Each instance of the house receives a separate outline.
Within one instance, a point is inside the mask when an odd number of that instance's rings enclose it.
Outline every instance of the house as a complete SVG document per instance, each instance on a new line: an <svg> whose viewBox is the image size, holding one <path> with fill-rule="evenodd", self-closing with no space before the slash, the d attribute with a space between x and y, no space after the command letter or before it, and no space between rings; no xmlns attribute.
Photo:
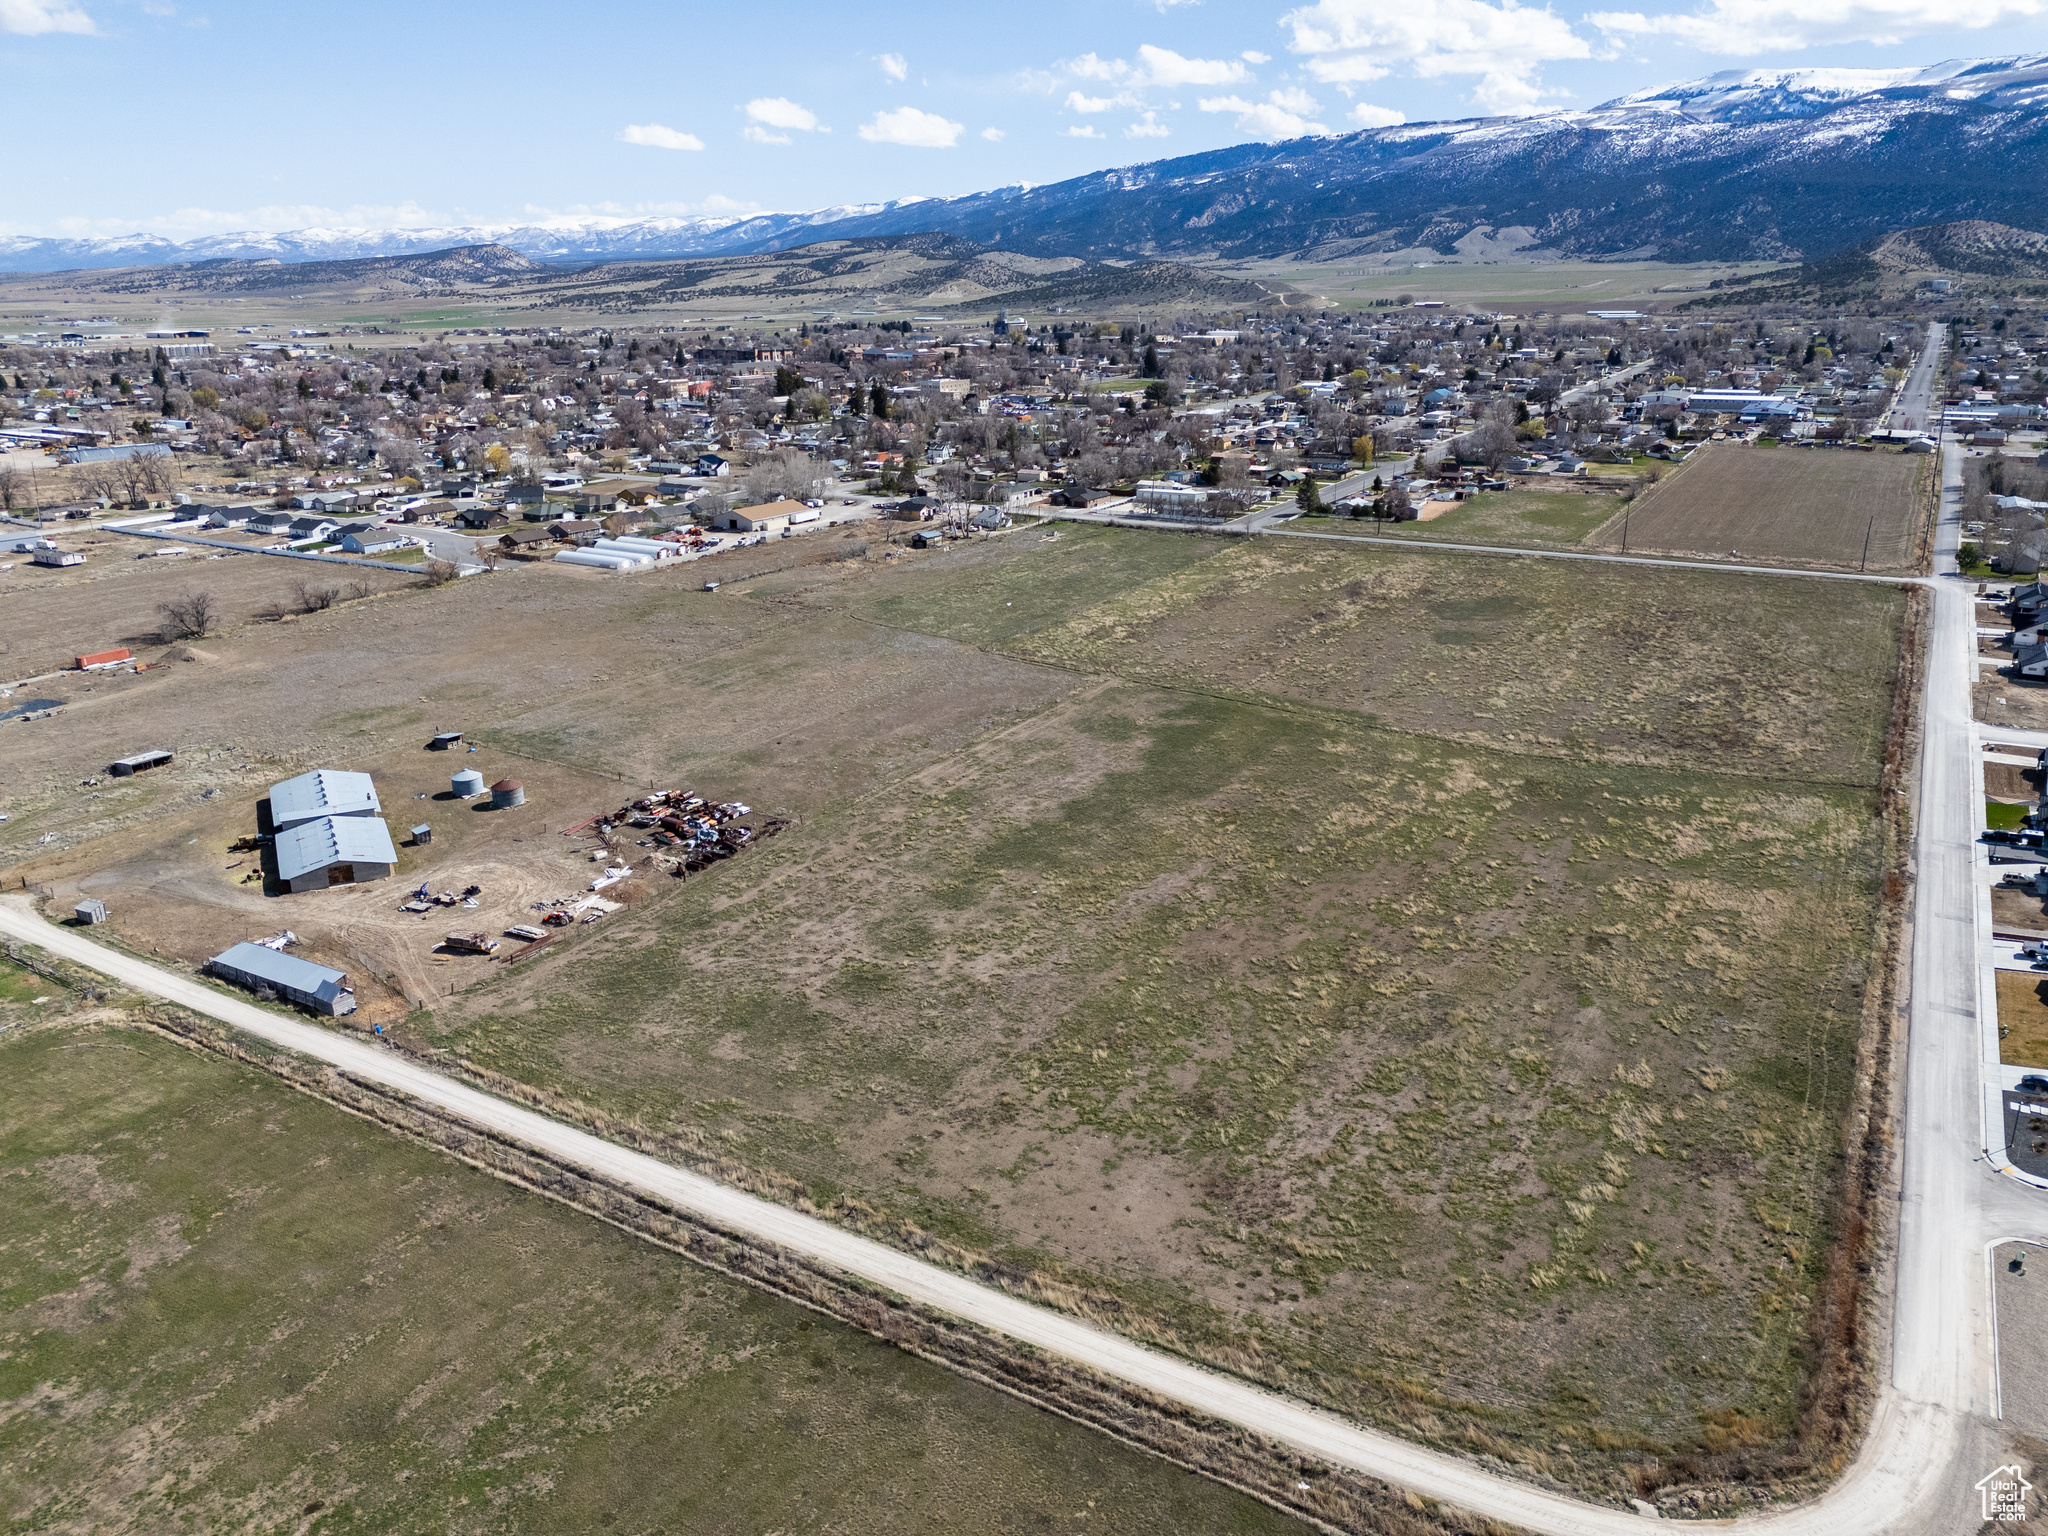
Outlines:
<svg viewBox="0 0 2048 1536"><path fill-rule="evenodd" d="M600 521L587 519L559 519L546 525L546 530L551 537L563 542L580 542L588 538L595 538L603 529Z"/></svg>
<svg viewBox="0 0 2048 1536"><path fill-rule="evenodd" d="M248 517L246 526L249 532L266 535L283 535L289 532L294 521L290 514L282 511L255 513Z"/></svg>
<svg viewBox="0 0 2048 1536"><path fill-rule="evenodd" d="M271 949L264 945L244 941L208 961L208 968L216 975L249 989L269 992L322 1014L336 1016L352 1013L357 1005L345 973Z"/></svg>
<svg viewBox="0 0 2048 1536"><path fill-rule="evenodd" d="M246 528L249 524L252 515L248 509L217 506L209 509L204 519L204 526L210 529L235 530Z"/></svg>
<svg viewBox="0 0 2048 1536"><path fill-rule="evenodd" d="M779 532L789 527L793 516L806 510L800 501L787 498L721 514L711 522L715 528L744 532Z"/></svg>
<svg viewBox="0 0 2048 1536"><path fill-rule="evenodd" d="M345 490L301 492L293 498L292 505L301 510L325 514L345 514L353 510L360 499L358 492Z"/></svg>
<svg viewBox="0 0 2048 1536"><path fill-rule="evenodd" d="M728 477L732 471L729 461L715 454L707 453L697 457L693 466L694 473L701 477Z"/></svg>
<svg viewBox="0 0 2048 1536"><path fill-rule="evenodd" d="M1054 503L1077 509L1084 509L1103 505L1115 499L1114 495L1110 492L1070 483L1054 493L1051 499Z"/></svg>
<svg viewBox="0 0 2048 1536"><path fill-rule="evenodd" d="M497 529L507 526L511 520L505 511L499 508L477 505L456 510L454 520L466 528L477 530Z"/></svg>
<svg viewBox="0 0 2048 1536"><path fill-rule="evenodd" d="M2048 679L2048 644L2035 644L2015 649L2012 671L2014 676L2032 679Z"/></svg>
<svg viewBox="0 0 2048 1536"><path fill-rule="evenodd" d="M337 530L336 542L343 552L354 554L368 554L401 547L406 541L405 535L396 529L368 522L341 527Z"/></svg>
<svg viewBox="0 0 2048 1536"><path fill-rule="evenodd" d="M1012 521L1008 514L993 507L985 507L972 515L969 519L969 526L976 530L986 532L999 530L1011 526Z"/></svg>
<svg viewBox="0 0 2048 1536"><path fill-rule="evenodd" d="M437 499L414 503L405 507L400 516L405 523L438 522L450 517L455 510L449 501Z"/></svg>
<svg viewBox="0 0 2048 1536"><path fill-rule="evenodd" d="M507 510L529 514L528 509L543 506L548 498L545 488L538 485L514 485L505 492L504 503Z"/></svg>
<svg viewBox="0 0 2048 1536"><path fill-rule="evenodd" d="M551 543L555 537L548 528L528 524L512 528L500 536L497 542L499 547L509 552Z"/></svg>
<svg viewBox="0 0 2048 1536"><path fill-rule="evenodd" d="M307 515L292 519L289 525L289 537L294 542L304 542L330 539L340 526L335 520L321 515Z"/></svg>

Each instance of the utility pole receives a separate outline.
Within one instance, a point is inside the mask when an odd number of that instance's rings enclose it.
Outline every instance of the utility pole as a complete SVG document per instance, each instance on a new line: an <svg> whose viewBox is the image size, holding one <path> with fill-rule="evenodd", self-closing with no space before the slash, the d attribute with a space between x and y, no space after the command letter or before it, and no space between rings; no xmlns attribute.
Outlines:
<svg viewBox="0 0 2048 1536"><path fill-rule="evenodd" d="M1628 549L1628 536L1630 508L1625 505L1624 514L1624 522L1621 553L1626 556Z"/></svg>
<svg viewBox="0 0 2048 1536"><path fill-rule="evenodd" d="M1859 562L1859 573L1866 571L1868 550L1874 523L1874 514L1870 519L1866 529L1866 538L1864 542L1862 556Z"/></svg>

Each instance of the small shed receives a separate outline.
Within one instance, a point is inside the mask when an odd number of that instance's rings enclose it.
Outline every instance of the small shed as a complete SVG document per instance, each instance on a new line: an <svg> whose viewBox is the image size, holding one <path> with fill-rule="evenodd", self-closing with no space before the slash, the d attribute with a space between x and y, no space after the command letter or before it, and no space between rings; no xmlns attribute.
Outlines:
<svg viewBox="0 0 2048 1536"><path fill-rule="evenodd" d="M507 778L491 786L491 802L493 810L522 806L525 802L523 786L520 782Z"/></svg>
<svg viewBox="0 0 2048 1536"><path fill-rule="evenodd" d="M459 731L438 733L433 736L428 744L428 750L443 751L451 749L463 741L463 733Z"/></svg>
<svg viewBox="0 0 2048 1536"><path fill-rule="evenodd" d="M425 846L431 843L432 830L430 824L420 824L410 828L410 838L413 846Z"/></svg>
<svg viewBox="0 0 2048 1536"><path fill-rule="evenodd" d="M475 798L485 792L485 782L481 773L473 769L466 769L451 775L451 790L457 797L465 799Z"/></svg>
<svg viewBox="0 0 2048 1536"><path fill-rule="evenodd" d="M209 961L209 969L224 979L252 989L265 989L318 1013L336 1017L353 1012L356 1004L352 989L348 987L346 974L245 940Z"/></svg>
<svg viewBox="0 0 2048 1536"><path fill-rule="evenodd" d="M31 557L31 563L40 566L61 568L83 565L86 561L86 556L80 552L62 550L52 547L43 547L35 550Z"/></svg>
<svg viewBox="0 0 2048 1536"><path fill-rule="evenodd" d="M104 903L97 899L87 899L78 903L74 910L76 923L80 926L93 926L107 921L108 912Z"/></svg>
<svg viewBox="0 0 2048 1536"><path fill-rule="evenodd" d="M125 777L156 768L170 765L174 755L168 750L151 750L131 755L110 764L109 772L112 776Z"/></svg>

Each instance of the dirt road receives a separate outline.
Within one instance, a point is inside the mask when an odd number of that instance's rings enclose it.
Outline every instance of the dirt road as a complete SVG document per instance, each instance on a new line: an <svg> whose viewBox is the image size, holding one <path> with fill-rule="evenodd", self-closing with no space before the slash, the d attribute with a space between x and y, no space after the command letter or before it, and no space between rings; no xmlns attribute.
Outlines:
<svg viewBox="0 0 2048 1536"><path fill-rule="evenodd" d="M1984 1161L1974 864L1976 814L1969 681L1975 626L1970 589L1937 573L1918 795L1912 985L1891 1365L1857 1458L1818 1500L1734 1523L1757 1536L1915 1536L1979 1528L1975 1482L2007 1449L1997 1430L1994 1344L1985 1267L1989 1240L2048 1234L2048 1197L1996 1172ZM1028 1303L800 1213L715 1183L455 1082L373 1045L258 1007L41 921L23 898L0 898L0 931L300 1053L411 1095L719 1225L891 1289L902 1296L1248 1429L1311 1456L1376 1477L1483 1517L1553 1536L1618 1536L1643 1529L1640 1514L1570 1499L1370 1430ZM1946 503L1937 540L1937 572L1953 572L1958 529L1954 504Z"/></svg>

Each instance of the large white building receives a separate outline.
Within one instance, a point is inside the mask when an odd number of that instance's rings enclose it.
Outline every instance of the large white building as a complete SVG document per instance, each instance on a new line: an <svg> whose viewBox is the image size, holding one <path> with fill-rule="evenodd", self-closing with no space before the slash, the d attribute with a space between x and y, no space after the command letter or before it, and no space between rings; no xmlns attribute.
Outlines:
<svg viewBox="0 0 2048 1536"><path fill-rule="evenodd" d="M369 774L351 771L315 770L272 786L270 805L278 879L290 892L298 893L389 877L395 869L396 853L389 831L379 815L381 806Z"/></svg>

